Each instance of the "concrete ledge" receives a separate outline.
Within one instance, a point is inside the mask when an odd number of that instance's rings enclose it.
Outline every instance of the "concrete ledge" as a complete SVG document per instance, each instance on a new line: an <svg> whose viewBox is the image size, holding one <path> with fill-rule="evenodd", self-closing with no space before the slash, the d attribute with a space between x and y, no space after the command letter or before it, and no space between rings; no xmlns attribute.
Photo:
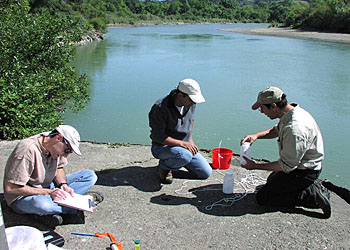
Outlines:
<svg viewBox="0 0 350 250"><path fill-rule="evenodd" d="M125 249L133 249L133 240L140 239L142 249L306 249L347 249L350 245L350 210L347 203L335 195L332 195L332 218L325 220L320 218L322 213L321 209L269 209L261 207L256 203L252 190L257 185L264 182L268 172L255 171L255 177L250 181L256 181L255 185L250 185L245 178L251 173L239 167L238 155L234 156L230 169L226 170L214 170L212 176L207 180L187 180L185 171L181 171L171 185L160 185L157 175L157 160L153 158L150 152L150 146L132 145L112 148L107 145L84 142L81 146L82 156L72 155L68 157L69 164L67 168L68 173L90 168L97 173L99 180L93 190L104 192L105 200L93 213L86 214L85 224L74 224L59 226L54 230L65 237L64 249L107 249L111 241L106 237L102 238L72 235L71 232L93 233L100 232L111 232L118 241L122 241ZM49 230L28 215L16 215L2 202L5 227L17 225L31 225L45 232ZM0 141L0 178L3 179L3 170L8 156L15 145L17 141ZM232 196L221 193L223 177L226 171L232 171L235 176L235 192ZM204 152L205 157L211 162L210 154ZM4 192L1 184L0 193ZM232 202L235 198L239 201Z"/></svg>

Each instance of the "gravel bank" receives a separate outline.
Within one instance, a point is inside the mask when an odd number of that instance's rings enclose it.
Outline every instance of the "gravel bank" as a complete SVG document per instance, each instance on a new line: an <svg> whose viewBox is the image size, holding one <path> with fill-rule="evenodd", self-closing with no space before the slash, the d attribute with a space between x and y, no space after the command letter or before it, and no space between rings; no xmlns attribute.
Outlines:
<svg viewBox="0 0 350 250"><path fill-rule="evenodd" d="M311 40L315 40L331 42L343 43L350 44L350 34L336 33L319 32L313 31L305 31L287 28L271 28L259 27L257 28L241 28L225 29L221 29L224 31L233 32L251 35L273 36L280 37L284 37L298 39Z"/></svg>

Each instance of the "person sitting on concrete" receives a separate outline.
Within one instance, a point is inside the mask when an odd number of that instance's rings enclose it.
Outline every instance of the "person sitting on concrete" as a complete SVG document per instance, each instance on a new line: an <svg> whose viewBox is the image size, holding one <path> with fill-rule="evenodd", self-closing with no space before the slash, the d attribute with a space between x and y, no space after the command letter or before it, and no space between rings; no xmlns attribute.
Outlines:
<svg viewBox="0 0 350 250"><path fill-rule="evenodd" d="M258 204L266 206L284 206L288 207L301 206L309 208L321 208L325 218L331 217L330 192L322 184L321 180L318 179L322 169L322 161L324 158L324 151L323 140L320 129L312 116L298 105L293 103L289 104L285 95L282 90L276 87L269 87L259 92L257 100L252 107L253 110L260 109L260 112L264 114L272 120L278 118L279 122L277 125L261 132L245 136L240 143L248 142L252 145L256 139L265 139L278 138L279 154L279 160L267 163L257 163L244 157L247 163L241 166L246 169L251 170L256 169L273 171L269 176L265 185L257 192L256 197Z"/></svg>
<svg viewBox="0 0 350 250"><path fill-rule="evenodd" d="M90 170L86 170L79 172L66 175L64 169L67 164L67 156L74 151L77 155L81 155L79 148L80 136L77 130L71 126L67 125L60 125L51 132L45 132L20 141L19 142L9 157L5 169L3 184L5 200L14 212L21 214L34 214L45 225L52 227L62 224L65 215L69 215L73 214L82 217L83 213L74 209L58 205L55 201L62 199L66 197L66 192L74 197L74 193L81 194L85 194L94 185L97 180L96 174ZM93 191L90 195L94 197L96 204L104 199L102 194ZM66 217L71 219L71 216Z"/></svg>
<svg viewBox="0 0 350 250"><path fill-rule="evenodd" d="M192 174L194 178L205 179L211 175L212 169L206 159L199 153L199 149L193 141L192 134L196 104L204 102L205 100L201 92L200 87L197 81L188 78L180 81L176 89L172 90L167 96L157 101L152 107L149 113L149 123L151 130L152 147L151 149L153 156L159 160L159 173L160 181L164 184L172 184L172 172L184 167Z"/></svg>

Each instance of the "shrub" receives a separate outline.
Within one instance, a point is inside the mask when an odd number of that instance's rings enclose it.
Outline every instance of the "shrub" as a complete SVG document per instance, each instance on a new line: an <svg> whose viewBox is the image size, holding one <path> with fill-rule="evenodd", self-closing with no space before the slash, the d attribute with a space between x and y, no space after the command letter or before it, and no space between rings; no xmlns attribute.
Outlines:
<svg viewBox="0 0 350 250"><path fill-rule="evenodd" d="M61 114L68 108L77 111L83 108L85 103L89 100L88 91L88 82L86 76L78 76L69 64L73 60L74 50L74 42L80 40L81 35L86 31L78 19L71 19L61 14L51 15L47 10L37 14L28 13L30 9L28 1L7 0L0 3L0 82L0 139L19 139L43 131L48 131L62 122Z"/></svg>

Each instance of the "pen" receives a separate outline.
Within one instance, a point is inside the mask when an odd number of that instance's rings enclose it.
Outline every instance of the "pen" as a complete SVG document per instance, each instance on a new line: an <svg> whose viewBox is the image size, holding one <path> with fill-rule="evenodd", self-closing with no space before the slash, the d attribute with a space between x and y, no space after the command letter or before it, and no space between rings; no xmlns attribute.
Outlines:
<svg viewBox="0 0 350 250"><path fill-rule="evenodd" d="M97 237L95 234L81 233L76 232L72 232L71 234L78 235L86 236L90 236Z"/></svg>

